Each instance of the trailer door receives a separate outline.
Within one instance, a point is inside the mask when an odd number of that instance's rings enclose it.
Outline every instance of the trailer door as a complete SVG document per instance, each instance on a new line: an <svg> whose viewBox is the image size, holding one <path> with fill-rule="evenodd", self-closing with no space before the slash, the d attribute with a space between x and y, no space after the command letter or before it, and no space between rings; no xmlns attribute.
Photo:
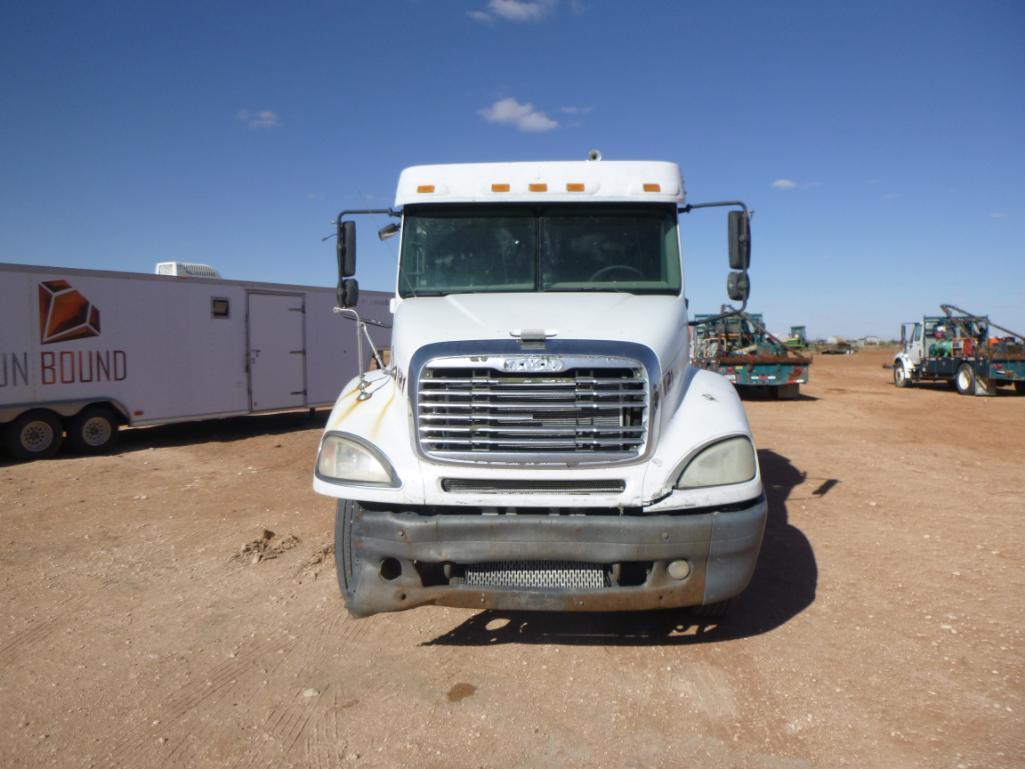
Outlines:
<svg viewBox="0 0 1025 769"><path fill-rule="evenodd" d="M306 405L305 366L304 299L303 295L248 293L248 359L250 402L251 410L255 411L302 406Z"/></svg>

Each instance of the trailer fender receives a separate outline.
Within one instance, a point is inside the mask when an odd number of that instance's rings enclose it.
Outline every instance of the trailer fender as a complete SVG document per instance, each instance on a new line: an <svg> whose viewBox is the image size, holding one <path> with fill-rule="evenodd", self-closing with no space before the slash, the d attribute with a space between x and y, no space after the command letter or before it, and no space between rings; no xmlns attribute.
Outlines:
<svg viewBox="0 0 1025 769"><path fill-rule="evenodd" d="M124 424L131 424L131 415L126 406L117 399L112 397L91 397L89 398L14 404L0 406L0 423L5 423L15 420L22 414L35 409L47 409L66 419L73 417L86 408L95 405L107 405L114 409L122 417Z"/></svg>

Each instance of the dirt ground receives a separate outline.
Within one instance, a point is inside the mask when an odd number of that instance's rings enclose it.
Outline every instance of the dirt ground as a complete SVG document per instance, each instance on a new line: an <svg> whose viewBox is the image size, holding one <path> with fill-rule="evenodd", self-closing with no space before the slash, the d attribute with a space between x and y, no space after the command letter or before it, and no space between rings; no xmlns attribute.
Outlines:
<svg viewBox="0 0 1025 769"><path fill-rule="evenodd" d="M748 401L770 502L770 520L757 574L730 616L718 624L700 624L685 612L603 615L515 614L426 607L403 613L350 620L338 595L331 553L333 505L309 489L322 416L288 415L128 431L117 454L95 458L64 455L46 462L0 466L0 767L318 767L734 767L1025 768L1025 397L964 398L943 387L893 388L880 351L845 357L817 357L801 401Z"/></svg>

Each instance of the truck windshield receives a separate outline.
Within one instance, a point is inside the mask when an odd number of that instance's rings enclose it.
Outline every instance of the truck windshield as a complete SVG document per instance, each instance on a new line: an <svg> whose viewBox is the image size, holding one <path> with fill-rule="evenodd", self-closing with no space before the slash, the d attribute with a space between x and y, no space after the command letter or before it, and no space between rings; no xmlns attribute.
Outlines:
<svg viewBox="0 0 1025 769"><path fill-rule="evenodd" d="M548 206L482 206L429 206L407 207L404 218L398 291L402 297L491 292L569 292L592 291L678 295L682 286L675 206L552 205Z"/></svg>

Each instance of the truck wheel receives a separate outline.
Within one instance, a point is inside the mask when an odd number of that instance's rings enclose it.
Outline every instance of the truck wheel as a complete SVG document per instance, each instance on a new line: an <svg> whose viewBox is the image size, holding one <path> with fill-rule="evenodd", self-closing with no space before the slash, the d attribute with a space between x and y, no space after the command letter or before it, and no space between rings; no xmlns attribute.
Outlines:
<svg viewBox="0 0 1025 769"><path fill-rule="evenodd" d="M334 553L335 557L336 571L339 587L347 609L351 609L351 604L356 592L356 585L358 578L355 567L359 561L353 550L352 537L353 520L362 510L356 501L339 499L336 508Z"/></svg>
<svg viewBox="0 0 1025 769"><path fill-rule="evenodd" d="M909 384L909 380L906 369L901 361L898 360L894 362L893 373L894 385L899 388L906 388Z"/></svg>
<svg viewBox="0 0 1025 769"><path fill-rule="evenodd" d="M59 417L51 411L41 409L26 412L6 426L3 436L4 447L15 459L26 460L49 458L57 452L63 440L63 429Z"/></svg>
<svg viewBox="0 0 1025 769"><path fill-rule="evenodd" d="M732 604L732 599L727 599L723 601L691 607L690 611L694 616L711 619L724 617L727 614Z"/></svg>
<svg viewBox="0 0 1025 769"><path fill-rule="evenodd" d="M973 395L975 386L975 373L971 366L966 363L962 363L957 372L955 382L957 391L962 395Z"/></svg>
<svg viewBox="0 0 1025 769"><path fill-rule="evenodd" d="M78 453L89 454L97 454L105 452L111 449L117 441L119 421L113 410L105 406L92 406L84 409L71 419L68 426L68 440L73 450Z"/></svg>

